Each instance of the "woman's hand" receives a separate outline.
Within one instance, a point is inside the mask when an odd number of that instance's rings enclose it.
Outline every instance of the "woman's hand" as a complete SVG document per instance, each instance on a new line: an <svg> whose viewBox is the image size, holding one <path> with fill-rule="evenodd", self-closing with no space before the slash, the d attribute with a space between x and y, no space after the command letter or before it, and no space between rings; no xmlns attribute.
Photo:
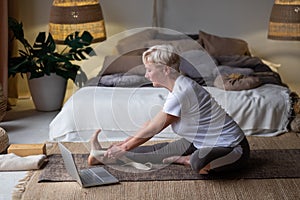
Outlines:
<svg viewBox="0 0 300 200"><path fill-rule="evenodd" d="M106 152L104 156L109 158L112 159L117 159L123 156L126 152L126 150L124 149L122 144L125 144L123 143L121 144L114 144L109 147Z"/></svg>

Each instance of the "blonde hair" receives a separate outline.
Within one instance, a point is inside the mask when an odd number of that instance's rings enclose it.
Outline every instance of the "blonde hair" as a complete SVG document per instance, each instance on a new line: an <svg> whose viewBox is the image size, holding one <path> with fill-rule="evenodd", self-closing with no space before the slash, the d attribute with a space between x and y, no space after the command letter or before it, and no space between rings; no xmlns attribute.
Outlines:
<svg viewBox="0 0 300 200"><path fill-rule="evenodd" d="M179 72L180 58L180 57L176 52L175 48L171 45L156 45L151 47L143 53L142 58L144 64L147 63L159 64L166 65L174 69Z"/></svg>

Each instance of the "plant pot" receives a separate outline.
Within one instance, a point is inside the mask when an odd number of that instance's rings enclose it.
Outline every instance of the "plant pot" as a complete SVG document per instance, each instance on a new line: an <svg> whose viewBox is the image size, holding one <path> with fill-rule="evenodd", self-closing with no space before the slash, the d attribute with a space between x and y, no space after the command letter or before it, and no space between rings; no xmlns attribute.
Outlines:
<svg viewBox="0 0 300 200"><path fill-rule="evenodd" d="M49 76L46 75L40 78L28 79L28 83L33 102L37 111L53 111L60 110L62 107L66 90L67 80L62 77L57 75L53 73Z"/></svg>

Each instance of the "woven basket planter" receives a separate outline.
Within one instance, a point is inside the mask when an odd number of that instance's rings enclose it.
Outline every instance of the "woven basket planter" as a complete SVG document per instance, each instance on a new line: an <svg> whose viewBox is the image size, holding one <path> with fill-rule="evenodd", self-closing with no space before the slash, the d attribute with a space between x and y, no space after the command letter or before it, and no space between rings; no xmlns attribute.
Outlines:
<svg viewBox="0 0 300 200"><path fill-rule="evenodd" d="M0 127L0 153L4 152L6 150L9 145L9 140L8 136L6 132L3 128Z"/></svg>
<svg viewBox="0 0 300 200"><path fill-rule="evenodd" d="M3 96L2 87L0 83L0 122L1 122L6 113L7 103L6 98Z"/></svg>

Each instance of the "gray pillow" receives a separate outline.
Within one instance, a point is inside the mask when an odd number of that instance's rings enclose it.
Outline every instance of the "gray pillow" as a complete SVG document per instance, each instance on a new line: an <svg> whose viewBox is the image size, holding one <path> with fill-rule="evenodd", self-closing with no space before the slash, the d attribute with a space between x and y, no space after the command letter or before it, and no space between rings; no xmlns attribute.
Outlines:
<svg viewBox="0 0 300 200"><path fill-rule="evenodd" d="M100 86L119 87L142 87L152 85L152 83L147 79L143 76L137 75L118 73L120 74L115 74L107 75L100 77L98 85Z"/></svg>
<svg viewBox="0 0 300 200"><path fill-rule="evenodd" d="M202 77L203 78L207 81L208 80L214 79L214 71L217 66L216 67L215 61L206 51L202 50L191 50L189 51L184 52L181 54L182 60L182 61L180 65L180 69L183 73L192 78L198 78Z"/></svg>

